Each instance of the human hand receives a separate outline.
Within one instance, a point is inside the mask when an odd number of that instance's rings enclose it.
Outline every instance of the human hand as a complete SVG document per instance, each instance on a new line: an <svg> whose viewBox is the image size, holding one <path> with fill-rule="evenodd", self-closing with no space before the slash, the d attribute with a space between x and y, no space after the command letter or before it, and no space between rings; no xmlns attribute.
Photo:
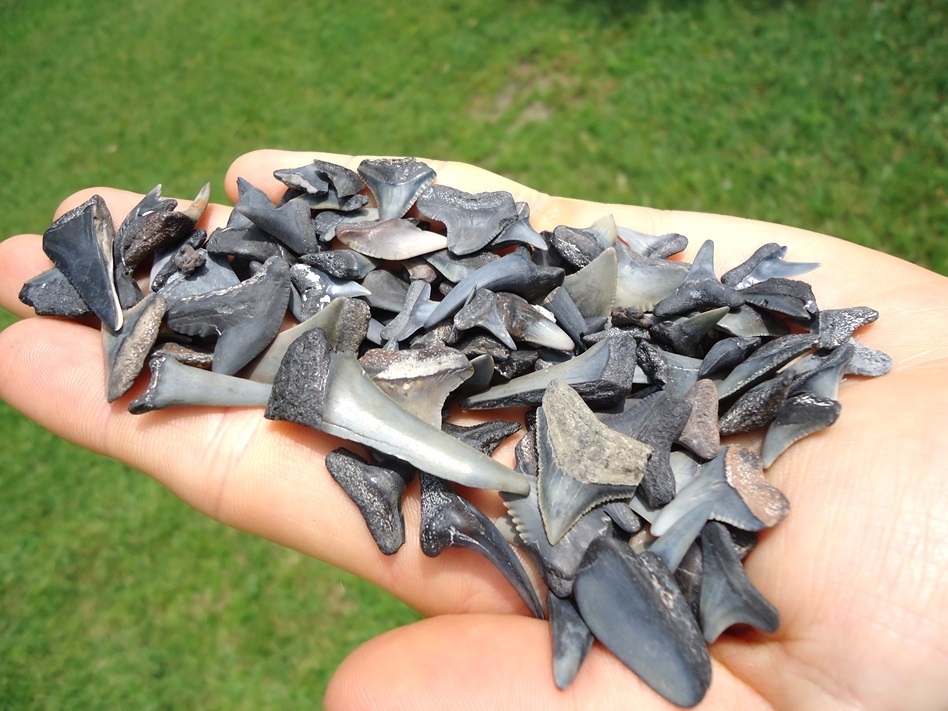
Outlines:
<svg viewBox="0 0 948 711"><path fill-rule="evenodd" d="M868 305L880 311L880 320L859 332L858 340L892 355L894 371L871 384L848 378L839 391L843 415L831 429L798 442L768 470L768 479L791 500L791 516L765 536L745 564L750 578L781 613L782 625L775 634L726 635L713 645L714 677L703 707L945 707L948 689L941 680L948 665L948 547L947 480L939 459L948 441L943 405L948 383L948 280L900 260L821 235L742 219L550 198L470 166L432 162L440 182L470 191L506 189L530 204L535 228L587 224L610 211L622 225L650 233L680 232L691 239L687 260L705 238L714 240L718 274L740 262L765 241L787 244L792 261L821 261L822 268L806 276L822 308ZM326 697L327 708L444 707L665 707L669 706L608 653L596 646L569 690L560 693L551 682L551 647L547 624L521 615L522 603L486 561L452 550L431 561L416 546L419 512L417 485L407 493L404 509L408 543L392 558L380 554L355 508L322 468L322 455L339 445L336 439L289 424L265 420L258 409L187 408L132 416L125 410L129 397L106 404L99 333L80 324L45 318L27 318L0 334L0 397L61 436L124 461L158 479L187 503L215 518L340 566L385 588L431 618L367 642L339 668ZM0 305L24 317L31 314L15 297L22 282L50 266L37 235L20 235L0 244ZM276 198L283 189L271 176L274 168L302 165L316 156L355 168L360 158L265 151L242 156L228 172L228 196L236 200L236 176L244 177ZM113 189L75 194L61 206L58 215L99 191L119 219L140 197ZM473 491L475 501L491 516L502 510L495 494ZM225 223L229 208L213 206L204 218L209 228ZM513 461L509 443L496 456Z"/></svg>

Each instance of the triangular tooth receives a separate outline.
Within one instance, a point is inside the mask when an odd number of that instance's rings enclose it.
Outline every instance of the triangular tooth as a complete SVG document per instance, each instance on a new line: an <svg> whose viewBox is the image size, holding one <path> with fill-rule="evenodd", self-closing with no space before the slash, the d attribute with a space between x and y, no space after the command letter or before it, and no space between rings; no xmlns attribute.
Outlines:
<svg viewBox="0 0 948 711"><path fill-rule="evenodd" d="M717 389L712 381L702 378L686 393L683 399L692 405L691 413L688 418L681 433L676 441L702 459L709 460L715 456L720 448L720 433L717 422L718 402Z"/></svg>
<svg viewBox="0 0 948 711"><path fill-rule="evenodd" d="M770 317L766 317L749 304L744 304L743 306L726 314L717 324L718 329L735 337L747 338L762 337L777 337L787 335L789 330L784 322Z"/></svg>
<svg viewBox="0 0 948 711"><path fill-rule="evenodd" d="M789 373L781 373L773 378L760 383L749 389L735 401L721 417L719 423L720 433L725 436L754 430L770 424L786 398L793 376Z"/></svg>
<svg viewBox="0 0 948 711"><path fill-rule="evenodd" d="M854 307L841 309L831 309L820 311L818 319L819 349L826 349L834 348L847 342L852 336L854 331L878 319L879 313L875 310L868 307Z"/></svg>
<svg viewBox="0 0 948 711"><path fill-rule="evenodd" d="M530 487L521 475L408 413L389 397L365 374L354 353L333 351L321 330L315 329L302 335L289 347L274 381L273 392L265 414L266 418L295 422L359 443L412 464L422 470L463 485L526 494Z"/></svg>
<svg viewBox="0 0 948 711"><path fill-rule="evenodd" d="M735 624L747 624L769 633L777 630L780 621L778 612L751 583L735 550L729 533L724 525L716 522L709 522L702 531L701 540L704 574L701 587L700 606L701 625L705 639L709 644L714 642L726 629Z"/></svg>
<svg viewBox="0 0 948 711"><path fill-rule="evenodd" d="M707 334L730 311L726 305L721 307L698 312L692 315L666 320L659 323L652 328L651 332L657 339L670 345L676 353L692 357L702 357L704 353L702 344Z"/></svg>
<svg viewBox="0 0 948 711"><path fill-rule="evenodd" d="M311 218L311 209L307 202L300 200L292 200L278 207L274 205L266 194L242 178L237 178L239 198L235 206L235 210L249 219L258 227L278 240L297 255L319 251L318 241Z"/></svg>
<svg viewBox="0 0 948 711"><path fill-rule="evenodd" d="M195 197L188 208L180 212L190 219L193 223L197 223L202 217L209 203L211 186L209 182L204 184Z"/></svg>
<svg viewBox="0 0 948 711"><path fill-rule="evenodd" d="M760 247L743 263L725 273L721 278L721 282L736 289L742 289L770 278L788 278L804 274L820 266L818 263L796 263L783 261L783 257L787 251L787 247L778 245L774 243L769 243Z"/></svg>
<svg viewBox="0 0 948 711"><path fill-rule="evenodd" d="M617 281L615 301L616 307L634 308L643 311L651 311L657 303L674 292L688 275L688 265L663 259L656 259L639 255L618 240L615 246L617 257Z"/></svg>
<svg viewBox="0 0 948 711"><path fill-rule="evenodd" d="M413 158L404 158L386 159L364 159L356 169L375 197L379 208L379 218L382 222L395 218L402 218L416 200L435 179L436 173L430 166Z"/></svg>
<svg viewBox="0 0 948 711"><path fill-rule="evenodd" d="M600 316L609 316L616 301L616 288L618 268L616 249L612 247L603 251L587 265L578 271L565 277L563 285L584 317L589 318Z"/></svg>
<svg viewBox="0 0 948 711"><path fill-rule="evenodd" d="M769 468L783 452L796 442L805 437L832 425L838 417L841 409L840 403L834 400L818 397L809 393L801 393L786 400L772 422L765 436L761 453L764 468Z"/></svg>
<svg viewBox="0 0 948 711"><path fill-rule="evenodd" d="M499 302L498 295L491 290L482 288L477 290L463 307L455 314L453 323L456 328L463 331L478 327L485 329L510 349L515 350L517 346L507 329L499 311Z"/></svg>
<svg viewBox="0 0 948 711"><path fill-rule="evenodd" d="M870 377L876 377L886 374L891 370L893 363L892 358L883 352L858 343L850 339L850 343L856 347L852 359L844 374L851 374Z"/></svg>
<svg viewBox="0 0 948 711"><path fill-rule="evenodd" d="M713 264L713 242L707 239L699 250L685 280L678 287L675 291L655 305L654 310L655 315L664 318L694 311L723 306L733 310L743 305L743 299L737 291L722 284L715 275Z"/></svg>
<svg viewBox="0 0 948 711"><path fill-rule="evenodd" d="M315 159L313 165L321 176L328 180L336 194L343 198L356 194L366 186L358 173L343 166L331 162Z"/></svg>
<svg viewBox="0 0 948 711"><path fill-rule="evenodd" d="M547 605L553 644L553 664L554 680L559 690L565 690L573 681L588 653L594 640L593 634L583 620L575 606L570 600L558 597L551 592L547 593Z"/></svg>
<svg viewBox="0 0 948 711"><path fill-rule="evenodd" d="M518 219L517 207L512 195L506 191L485 192L472 194L441 184L429 186L417 199L417 209L425 216L445 223L449 251L456 255L466 255L478 251L494 239L507 224Z"/></svg>
<svg viewBox="0 0 948 711"><path fill-rule="evenodd" d="M597 639L647 684L664 698L680 706L691 707L700 702L712 681L710 656L699 628L672 575L658 559L648 553L636 555L626 544L603 537L590 546L574 583L574 594L580 614Z"/></svg>
<svg viewBox="0 0 948 711"><path fill-rule="evenodd" d="M105 201L97 194L81 205L69 211L53 222L43 235L43 250L78 293L89 308L106 326L114 331L120 330L123 322L123 314L116 289L114 277L113 247L114 233L112 219Z"/></svg>
<svg viewBox="0 0 948 711"><path fill-rule="evenodd" d="M151 293L134 307L125 313L122 331L114 332L104 326L102 327L103 349L105 353L107 378L106 382L107 400L112 402L127 392L134 383L143 368L149 352L156 340L167 306L165 301L158 293Z"/></svg>
<svg viewBox="0 0 948 711"><path fill-rule="evenodd" d="M297 168L287 169L278 169L273 172L274 177L289 188L306 192L312 194L316 194L328 192L331 186L326 176L320 172L314 163Z"/></svg>
<svg viewBox="0 0 948 711"><path fill-rule="evenodd" d="M718 384L719 397L726 398L758 383L769 377L785 364L812 349L817 340L815 334L791 334L776 339L762 346L743 362L736 366L724 380Z"/></svg>
<svg viewBox="0 0 948 711"><path fill-rule="evenodd" d="M519 296L505 292L497 294L499 313L506 332L516 340L537 346L559 351L572 351L574 347L572 339L550 318L551 314L541 307L534 306Z"/></svg>
<svg viewBox="0 0 948 711"><path fill-rule="evenodd" d="M617 238L636 254L646 257L656 259L665 259L686 249L688 245L688 240L683 234L669 233L662 235L651 235L633 230L622 226L617 226Z"/></svg>
<svg viewBox="0 0 948 711"><path fill-rule="evenodd" d="M702 360L702 364L698 374L699 378L703 379L715 374L721 370L730 370L749 356L761 343L761 337L748 338L736 337L728 337L715 342L707 352Z"/></svg>
<svg viewBox="0 0 948 711"><path fill-rule="evenodd" d="M406 478L398 471L385 467L372 465L343 447L326 454L325 463L328 471L359 509L373 538L381 552L389 556L398 551L405 541L405 526L401 508L401 501L407 486Z"/></svg>
<svg viewBox="0 0 948 711"><path fill-rule="evenodd" d="M434 557L451 547L463 548L475 551L487 558L509 581L532 614L539 619L545 618L542 606L526 572L513 550L493 523L478 509L455 493L446 483L422 470L421 475L421 547L426 556Z"/></svg>
<svg viewBox="0 0 948 711"><path fill-rule="evenodd" d="M397 218L392 218L384 221L354 223L336 227L336 238L351 249L368 257L390 260L402 260L431 253L446 248L447 240L444 236L428 230L423 230L408 220Z"/></svg>
<svg viewBox="0 0 948 711"><path fill-rule="evenodd" d="M491 249L497 249L514 244L521 244L544 252L548 251L548 244L541 234L532 227L529 220L530 212L528 203L517 201L516 206L518 217L504 227L489 245Z"/></svg>

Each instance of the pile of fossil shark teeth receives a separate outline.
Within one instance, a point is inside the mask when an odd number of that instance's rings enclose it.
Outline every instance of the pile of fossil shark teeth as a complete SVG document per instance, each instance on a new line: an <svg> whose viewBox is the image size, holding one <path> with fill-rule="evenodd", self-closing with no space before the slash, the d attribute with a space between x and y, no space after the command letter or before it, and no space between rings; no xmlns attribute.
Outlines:
<svg viewBox="0 0 948 711"><path fill-rule="evenodd" d="M468 193L437 182L434 169L419 160L367 159L355 171L323 161L273 173L287 188L277 205L245 179L238 180L239 199L226 225L209 235L197 225L208 202L207 185L185 211L153 189L115 230L106 204L98 195L54 221L42 243L54 267L24 284L20 297L40 314L100 321L106 364L106 397L111 403L126 396L144 369L150 384L126 405L135 414L187 405L262 408L267 418L298 423L361 446L360 453L339 446L324 460L327 471L354 503L381 553L394 556L406 541L402 501L411 479L421 472L421 548L429 557L457 547L486 556L509 582L531 614L551 620L553 682L568 687L596 639L663 697L684 707L699 703L712 680L708 645L735 624L772 632L780 615L746 576L741 561L756 544L757 532L777 525L790 511L786 498L766 480L766 471L793 443L832 424L842 414L837 389L845 376L880 376L891 368L889 356L855 342L852 334L879 316L869 307L822 310L801 276L819 265L786 261L787 247L768 243L718 278L712 241L703 242L691 265L673 258L689 243L683 234L645 235L603 216L590 225L563 225L540 233L530 223L530 206L505 192ZM494 523L451 486L499 490L508 514ZM498 411L495 418L463 427L446 420L457 409ZM495 448L520 430L514 469L491 457ZM723 436L758 432L758 447L728 443ZM516 548L549 590L539 596Z"/></svg>

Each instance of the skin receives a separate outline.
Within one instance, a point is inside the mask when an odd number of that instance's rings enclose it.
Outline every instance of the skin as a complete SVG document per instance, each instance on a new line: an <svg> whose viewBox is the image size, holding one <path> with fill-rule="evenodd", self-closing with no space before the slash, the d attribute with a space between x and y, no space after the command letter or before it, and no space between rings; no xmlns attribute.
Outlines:
<svg viewBox="0 0 948 711"><path fill-rule="evenodd" d="M767 532L746 563L750 579L781 612L782 626L771 636L749 631L725 635L711 647L714 681L700 708L783 709L889 708L942 709L948 707L948 501L948 419L943 412L948 393L948 279L904 261L824 235L740 218L595 203L547 196L470 165L430 161L441 182L472 192L505 189L529 203L535 228L586 224L610 211L620 224L651 234L680 232L692 240L683 258L690 261L704 239L714 239L717 274L739 263L761 244L772 241L789 246L788 260L823 263L821 269L806 275L822 308L868 305L880 311L880 319L857 333L860 342L891 354L894 371L879 379L847 378L840 388L841 417L832 428L795 444L768 472L768 479L791 500L791 514L779 527ZM548 624L530 618L506 582L476 556L453 550L431 561L416 546L419 516L417 483L404 502L408 544L392 558L379 554L356 510L317 462L340 442L296 425L265 420L258 409L184 409L133 416L125 408L145 382L111 405L106 404L99 332L87 325L36 316L16 299L21 283L49 266L37 235L15 235L0 244L0 305L24 318L0 334L0 398L65 439L126 462L157 479L189 505L226 524L255 533L358 574L400 597L429 618L382 635L357 649L336 671L325 700L326 709L531 708L555 709L662 708L671 707L597 644L567 692L553 686ZM260 150L237 159L227 174L228 198L236 199L236 176L243 176L275 198L283 191L271 171L321 158L356 168L362 157ZM68 197L56 215L100 192L118 222L141 196L100 187ZM501 511L494 492L473 492L473 499L491 516ZM201 223L209 229L224 223L230 208L213 204ZM514 445L509 441L494 455L511 464Z"/></svg>

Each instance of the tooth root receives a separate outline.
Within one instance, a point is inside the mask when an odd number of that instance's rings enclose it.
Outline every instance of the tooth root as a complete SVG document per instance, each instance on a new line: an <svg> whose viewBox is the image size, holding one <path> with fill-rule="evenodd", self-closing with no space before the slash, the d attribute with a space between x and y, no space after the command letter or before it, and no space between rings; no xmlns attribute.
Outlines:
<svg viewBox="0 0 948 711"><path fill-rule="evenodd" d="M574 594L580 614L597 639L647 684L670 702L687 707L695 706L704 696L711 682L710 656L701 633L686 601L677 586L672 575L658 559L648 553L637 555L624 543L602 537L591 544L574 582Z"/></svg>
<svg viewBox="0 0 948 711"><path fill-rule="evenodd" d="M426 556L435 557L452 546L476 551L487 558L509 581L532 614L540 620L544 617L543 609L524 568L496 526L474 506L454 493L447 484L422 471L421 475L422 497L421 546Z"/></svg>
<svg viewBox="0 0 948 711"><path fill-rule="evenodd" d="M710 521L704 528L701 535L704 574L702 582L700 601L700 616L704 637L709 644L714 642L726 629L735 624L747 624L766 632L774 632L779 626L779 613L750 582L733 545L730 535L724 525Z"/></svg>
<svg viewBox="0 0 948 711"><path fill-rule="evenodd" d="M575 606L570 600L557 597L552 592L548 592L547 605L553 644L553 669L555 683L560 690L565 690L573 681L588 653L594 640L593 634L583 620Z"/></svg>

